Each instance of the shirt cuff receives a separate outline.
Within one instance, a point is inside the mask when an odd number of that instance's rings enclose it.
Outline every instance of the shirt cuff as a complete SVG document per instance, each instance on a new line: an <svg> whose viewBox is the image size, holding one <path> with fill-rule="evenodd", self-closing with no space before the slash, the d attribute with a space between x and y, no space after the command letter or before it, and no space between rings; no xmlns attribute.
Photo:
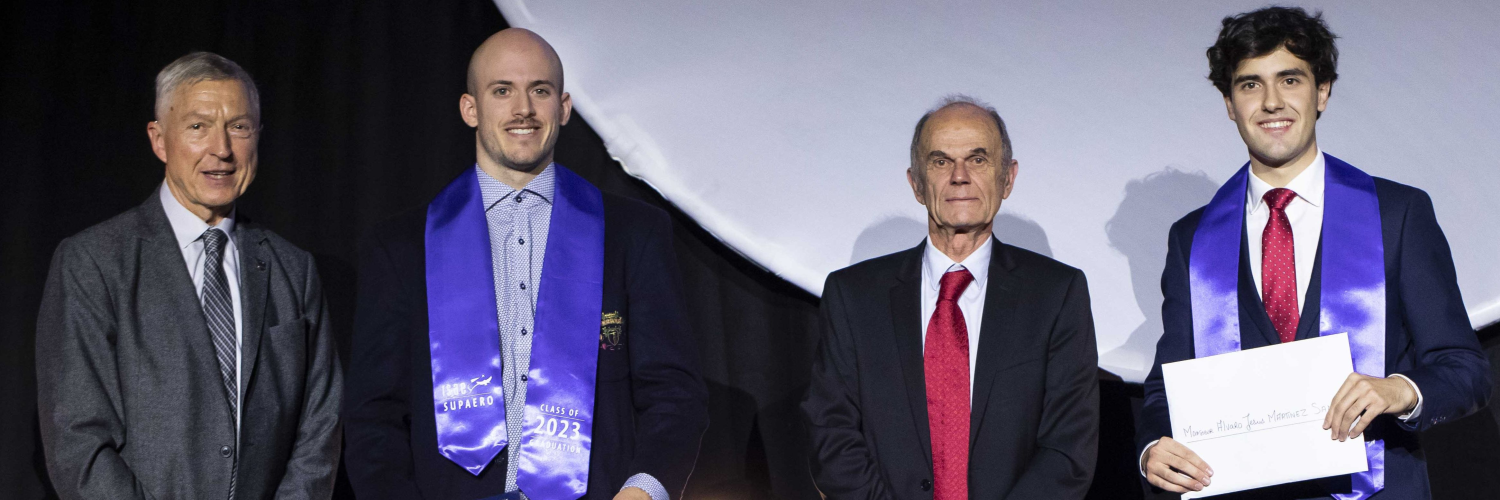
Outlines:
<svg viewBox="0 0 1500 500"><path fill-rule="evenodd" d="M1408 383L1413 389L1416 394L1416 403L1411 411L1407 413L1398 416L1398 418L1405 422L1409 422L1417 418L1420 414L1423 407L1423 397L1420 389L1415 382L1408 377L1400 374L1393 374L1389 377L1398 377Z"/></svg>
<svg viewBox="0 0 1500 500"><path fill-rule="evenodd" d="M646 473L639 473L629 477L622 487L622 491L626 488L635 487L644 490L652 500L671 500L667 491L657 479Z"/></svg>
<svg viewBox="0 0 1500 500"><path fill-rule="evenodd" d="M1150 448L1158 443L1160 439L1154 440L1147 444L1143 449L1139 457L1137 462L1140 473L1143 478L1146 478L1147 476L1144 470L1144 459L1146 455Z"/></svg>

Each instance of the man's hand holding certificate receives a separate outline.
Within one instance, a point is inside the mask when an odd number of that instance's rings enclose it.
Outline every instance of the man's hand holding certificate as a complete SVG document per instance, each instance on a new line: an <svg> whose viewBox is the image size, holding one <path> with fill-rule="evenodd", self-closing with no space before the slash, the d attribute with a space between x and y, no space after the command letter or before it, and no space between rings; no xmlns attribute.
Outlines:
<svg viewBox="0 0 1500 500"><path fill-rule="evenodd" d="M1402 412L1413 404L1404 381L1354 375L1347 335L1340 334L1168 364L1162 367L1174 438L1166 437L1148 450L1143 469L1154 486L1186 493L1183 498L1194 498L1322 477L1366 471L1367 463L1362 431L1377 414Z"/></svg>

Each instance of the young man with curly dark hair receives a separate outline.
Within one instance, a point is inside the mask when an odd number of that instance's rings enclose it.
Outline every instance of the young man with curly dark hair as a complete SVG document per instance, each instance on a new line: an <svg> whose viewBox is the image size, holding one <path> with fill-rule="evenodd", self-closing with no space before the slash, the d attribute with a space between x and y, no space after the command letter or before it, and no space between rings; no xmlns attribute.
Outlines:
<svg viewBox="0 0 1500 500"><path fill-rule="evenodd" d="M1226 111L1247 146L1249 160L1207 205L1183 217L1171 228L1167 262L1162 276L1164 332L1148 379L1138 433L1141 473L1152 486L1174 492L1200 491L1212 484L1214 469L1185 444L1174 440L1161 368L1162 364L1327 335L1348 334L1353 370L1329 402L1320 426L1329 439L1363 438L1368 471L1243 491L1234 498L1429 499L1426 465L1416 432L1476 412L1491 394L1488 366L1464 310L1449 248L1425 191L1372 176L1320 150L1314 130L1337 78L1338 51L1324 19L1298 8L1271 7L1225 18L1217 42L1207 51L1211 81L1223 95Z"/></svg>

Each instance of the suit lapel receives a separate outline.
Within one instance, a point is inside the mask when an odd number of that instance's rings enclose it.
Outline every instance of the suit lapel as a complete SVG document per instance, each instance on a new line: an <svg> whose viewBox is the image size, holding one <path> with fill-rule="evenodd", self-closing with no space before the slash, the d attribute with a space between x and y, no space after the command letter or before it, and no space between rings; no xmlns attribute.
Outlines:
<svg viewBox="0 0 1500 500"><path fill-rule="evenodd" d="M161 301L160 310L173 312L175 320L170 322L174 327L163 340L181 342L185 354L188 373L184 375L190 387L203 387L209 393L202 395L209 401L216 401L224 424L234 429L233 415L227 400L214 346L208 329L201 302L159 198L154 194L138 209L143 227L138 233L142 239L143 251L140 256L141 276L139 297L144 301ZM166 279L151 279L155 275Z"/></svg>
<svg viewBox="0 0 1500 500"><path fill-rule="evenodd" d="M1318 250L1314 261L1308 286L1302 299L1301 310L1297 332L1295 338L1299 340L1320 336L1321 277L1321 237Z"/></svg>
<svg viewBox="0 0 1500 500"><path fill-rule="evenodd" d="M1247 329L1253 329L1261 336L1265 345L1272 345L1280 343L1280 339L1271 322L1256 287L1248 250L1248 241L1242 230L1240 256L1240 269L1238 282L1239 300L1241 311L1246 314L1241 314L1242 319L1248 316L1252 320L1249 325L1241 324L1242 346L1251 345L1243 339Z"/></svg>
<svg viewBox="0 0 1500 500"><path fill-rule="evenodd" d="M897 276L897 284L890 289L890 307L896 346L902 371L903 379L913 418L927 465L931 467L931 442L925 390L925 377L921 329L922 325L921 310L921 256L926 244L925 240L916 248L906 252L906 257Z"/></svg>
<svg viewBox="0 0 1500 500"><path fill-rule="evenodd" d="M269 290L269 270L271 259L264 233L252 223L243 222L236 230L240 257L241 304L243 312L242 338L240 371L243 399L248 400L258 357L258 349L265 327L264 322Z"/></svg>
<svg viewBox="0 0 1500 500"><path fill-rule="evenodd" d="M1001 367L1011 366L1007 359L1024 353L1015 346L1020 339L1022 325L1018 323L1016 314L1020 298L1021 283L1009 247L994 240L980 332L978 352L970 355L977 355L971 409L971 450L974 445L985 414L992 386Z"/></svg>

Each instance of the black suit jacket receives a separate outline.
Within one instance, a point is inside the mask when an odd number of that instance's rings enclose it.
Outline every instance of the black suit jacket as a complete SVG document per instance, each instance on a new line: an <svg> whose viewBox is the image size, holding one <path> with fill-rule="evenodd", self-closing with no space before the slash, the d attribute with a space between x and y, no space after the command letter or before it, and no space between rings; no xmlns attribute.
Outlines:
<svg viewBox="0 0 1500 500"><path fill-rule="evenodd" d="M1463 305L1448 244L1435 218L1430 198L1421 190L1376 177L1375 183L1381 218L1386 284L1386 372L1399 373L1413 380L1424 398L1420 417L1407 424L1391 415L1379 415L1366 430L1367 439L1385 439L1385 487L1376 499L1422 499L1430 497L1425 460L1415 432L1476 412L1491 394L1488 361L1481 351ZM1173 435L1160 365L1194 357L1188 265L1193 238L1203 211L1202 207L1175 223L1170 232L1167 260L1162 278L1164 333L1158 343L1155 363L1145 382L1145 397L1138 426L1137 453L1153 440ZM1253 282L1245 238L1241 237L1240 275L1238 289L1242 349L1249 349L1280 343ZM1348 475L1254 490L1224 498L1329 498L1329 492L1348 490ZM1296 339L1317 337L1321 290L1321 241L1302 309Z"/></svg>
<svg viewBox="0 0 1500 500"><path fill-rule="evenodd" d="M234 480L237 499L328 498L332 493L339 454L340 371L318 274L311 255L241 215L233 235L240 253L242 413L237 447L234 414L226 399L218 361L199 298L158 195L154 193L144 204L62 241L54 255L42 301L36 340L39 423L49 474L60 498L226 498Z"/></svg>
<svg viewBox="0 0 1500 500"><path fill-rule="evenodd" d="M1096 461L1099 418L1095 338L1086 279L1083 272L1043 256L994 241L972 392L969 498L982 499L1082 498L1089 488ZM921 261L926 242L916 248L859 263L828 276L821 304L822 336L808 393L802 403L813 441L812 469L817 486L829 499L932 499L932 463L922 355Z"/></svg>
<svg viewBox="0 0 1500 500"><path fill-rule="evenodd" d="M701 436L707 425L706 390L696 367L697 351L684 314L669 219L663 211L639 202L604 193L605 230L604 313L619 312L624 316L623 350L599 350L590 471L587 499L611 499L631 475L644 472L654 476L676 498L682 491L695 462ZM503 452L477 477L438 453L433 410L425 271L424 231L427 206L404 212L375 228L360 244L359 290L346 405L346 466L352 486L361 499L469 499L504 493L507 454Z"/></svg>

